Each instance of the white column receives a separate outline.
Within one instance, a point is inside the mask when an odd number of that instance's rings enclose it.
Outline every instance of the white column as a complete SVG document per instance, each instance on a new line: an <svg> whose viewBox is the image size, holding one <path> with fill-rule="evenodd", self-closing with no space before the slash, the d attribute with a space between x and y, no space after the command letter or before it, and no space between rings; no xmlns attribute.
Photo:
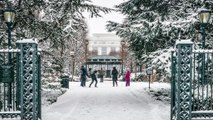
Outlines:
<svg viewBox="0 0 213 120"><path fill-rule="evenodd" d="M111 51L111 47L107 47L107 53L108 55Z"/></svg>
<svg viewBox="0 0 213 120"><path fill-rule="evenodd" d="M102 55L102 52L101 47L98 47L98 55Z"/></svg>

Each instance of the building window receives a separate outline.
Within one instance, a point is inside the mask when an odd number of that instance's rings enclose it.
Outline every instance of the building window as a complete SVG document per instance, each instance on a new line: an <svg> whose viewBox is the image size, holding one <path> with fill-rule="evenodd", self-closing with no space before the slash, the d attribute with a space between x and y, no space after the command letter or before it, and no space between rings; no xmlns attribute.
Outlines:
<svg viewBox="0 0 213 120"><path fill-rule="evenodd" d="M103 54L101 55L107 55L107 47L102 47L101 53Z"/></svg>

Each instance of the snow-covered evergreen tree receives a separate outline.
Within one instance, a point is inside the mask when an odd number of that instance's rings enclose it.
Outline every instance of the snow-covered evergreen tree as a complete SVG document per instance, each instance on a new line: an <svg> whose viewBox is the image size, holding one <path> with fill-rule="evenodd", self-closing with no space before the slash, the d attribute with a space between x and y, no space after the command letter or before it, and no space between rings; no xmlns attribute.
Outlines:
<svg viewBox="0 0 213 120"><path fill-rule="evenodd" d="M75 63L76 70L84 61L82 57L84 57L85 47L84 41L85 41L88 30L87 26L84 20L83 12L86 11L90 13L91 17L101 17L100 13L110 13L111 9L104 7L100 7L92 4L91 0L14 0L4 0L0 1L1 13L3 13L4 9L11 8L15 10L16 12L15 22L13 26L12 43L15 47L15 41L26 38L37 38L40 47L42 51L41 53L42 59L42 74L43 92L44 94L49 91L49 88L57 90L60 89L60 84L56 84L51 82L59 82L60 80L61 73L63 73L64 69L71 66ZM7 47L7 38L6 31L7 27L4 23L3 19L0 19L2 23L0 26L0 40L1 48ZM63 90L59 90L59 94L63 94ZM74 51L74 56L71 55L71 51ZM3 18L2 14L0 14L1 18L2 18ZM75 60L75 62L72 61Z"/></svg>
<svg viewBox="0 0 213 120"><path fill-rule="evenodd" d="M85 50L81 48L87 32L87 26L84 20L84 16L83 16L82 12L87 11L90 13L91 17L97 17L101 16L99 12L107 13L112 10L105 7L94 6L90 0L30 0L27 1L23 0L15 0L17 1L10 0L0 1L0 3L2 10L7 9L7 7L13 8L16 12L15 24L14 24L12 40L14 45L17 40L24 38L37 38L41 48L45 54L51 55L55 63L57 63L61 71L67 62L65 56L69 56L70 50L74 50L77 55L82 55ZM7 44L2 44L7 42L7 37L5 34L7 29L5 24L1 24L1 32L0 36L1 42L1 47ZM73 48L78 46L80 49ZM78 41L78 45L76 45L76 41ZM82 61L78 59L75 61Z"/></svg>
<svg viewBox="0 0 213 120"><path fill-rule="evenodd" d="M213 1L209 0L129 0L116 6L117 10L126 16L125 20L120 24L109 20L107 27L108 31L116 31L116 34L123 38L127 40L129 44L129 48L134 52L135 56L145 64L151 64L158 71L166 71L166 73L170 73L170 69L169 69L168 64L170 64L170 56L165 58L169 59L166 65L164 61L156 61L157 56L155 57L150 57L157 53L151 53L157 51L162 55L161 51L167 51L167 55L172 53L168 52L172 50L164 50L169 49L174 46L176 41L184 39L190 39L195 42L196 46L199 47L202 38L200 32L201 32L200 25L198 18L198 10L201 8L206 8L213 11ZM206 29L207 34L207 38L206 40L209 44L205 47L212 48L212 44L210 38L212 34L211 30L213 27L209 22ZM167 74L163 76L168 76Z"/></svg>
<svg viewBox="0 0 213 120"><path fill-rule="evenodd" d="M199 33L200 29L200 25L198 22L197 13L199 8L205 7L211 10L213 9L213 5L211 0L170 0L172 1L166 0L129 0L129 1L122 3L116 7L119 11L125 15L126 17L123 23L121 24L115 22L109 21L107 27L109 31L115 31L119 36L124 38L128 40L130 47L135 53L139 59L142 57L142 54L148 54L159 49L168 48L174 45L176 40L183 39L194 39L198 37L196 37Z"/></svg>

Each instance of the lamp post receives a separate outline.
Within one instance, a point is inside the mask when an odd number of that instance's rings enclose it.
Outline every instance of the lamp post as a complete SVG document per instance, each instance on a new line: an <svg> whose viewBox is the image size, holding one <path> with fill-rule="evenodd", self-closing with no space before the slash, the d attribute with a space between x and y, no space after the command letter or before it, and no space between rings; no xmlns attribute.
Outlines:
<svg viewBox="0 0 213 120"><path fill-rule="evenodd" d="M205 28L209 21L211 15L211 11L207 10L209 9L202 8L198 13L200 24L201 22L202 37L202 49L205 49L205 36L206 38ZM203 53L202 56L202 68L201 79L202 83L206 83L205 76L205 53Z"/></svg>
<svg viewBox="0 0 213 120"><path fill-rule="evenodd" d="M8 34L8 49L11 49L11 32L13 27L15 16L15 11L11 9L6 9L4 12L4 18L8 28L7 32ZM8 62L10 65L11 61L11 55L9 52L8 57Z"/></svg>
<svg viewBox="0 0 213 120"><path fill-rule="evenodd" d="M86 68L87 70L87 54L88 50L87 52L88 48L89 40L87 38L85 41L85 60L86 64L85 62Z"/></svg>
<svg viewBox="0 0 213 120"><path fill-rule="evenodd" d="M15 11L10 8L9 8L5 10L4 13L4 18L8 28L7 30L8 36L8 49L11 49L11 33L14 23L15 15ZM8 83L8 104L10 108L11 106L12 97L11 84L13 83L9 82ZM8 64L10 67L11 63L11 53L8 53ZM13 79L13 76L12 75L8 76L11 78L9 79ZM9 73L13 73L10 71L13 69L8 70L11 72Z"/></svg>
<svg viewBox="0 0 213 120"><path fill-rule="evenodd" d="M206 25L210 22L209 21L211 15L211 11L210 11L206 9L200 9L199 13L198 14L201 25L202 35L202 49L206 48L205 47L205 35L206 37L205 33L205 29Z"/></svg>
<svg viewBox="0 0 213 120"><path fill-rule="evenodd" d="M72 58L72 77L71 81L73 81L74 71L75 60L74 59L74 51L71 51L70 54Z"/></svg>
<svg viewBox="0 0 213 120"><path fill-rule="evenodd" d="M131 59L130 64L130 69L132 73L133 71L133 62L132 62L134 57L134 53L132 52L130 52L130 61Z"/></svg>
<svg viewBox="0 0 213 120"><path fill-rule="evenodd" d="M138 74L136 73L139 72L140 72L139 69L138 65L139 67L139 60L137 59L134 61L136 62L135 67L135 81L136 79Z"/></svg>
<svg viewBox="0 0 213 120"><path fill-rule="evenodd" d="M124 57L124 49L125 41L123 40L121 40L121 47L122 53L121 51L122 57L122 63L121 70L122 80L124 80L123 77L123 69L124 59L123 61Z"/></svg>

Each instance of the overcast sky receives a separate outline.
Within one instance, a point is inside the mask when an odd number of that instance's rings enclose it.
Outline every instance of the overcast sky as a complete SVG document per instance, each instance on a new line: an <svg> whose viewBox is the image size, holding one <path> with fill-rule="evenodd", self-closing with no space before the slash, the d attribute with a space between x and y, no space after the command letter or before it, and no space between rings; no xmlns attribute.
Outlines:
<svg viewBox="0 0 213 120"><path fill-rule="evenodd" d="M86 12L85 15L89 30L89 35L92 35L94 33L107 33L106 26L105 28L106 22L106 21L110 21L109 20L118 22L122 22L122 21L124 17L124 16L116 12L111 12L111 13L104 15L103 13L103 17L95 18L89 18L89 16ZM123 2L127 0L92 0L93 2L93 4L101 6L113 8L114 5L118 5L118 4Z"/></svg>

